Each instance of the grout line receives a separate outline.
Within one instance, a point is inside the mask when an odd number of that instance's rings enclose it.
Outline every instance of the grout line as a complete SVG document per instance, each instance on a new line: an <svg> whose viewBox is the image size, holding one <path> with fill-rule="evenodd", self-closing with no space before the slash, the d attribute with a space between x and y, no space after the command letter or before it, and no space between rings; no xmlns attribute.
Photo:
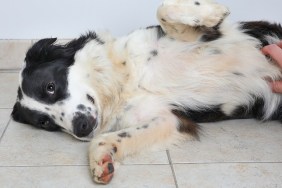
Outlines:
<svg viewBox="0 0 282 188"><path fill-rule="evenodd" d="M1 40L0 38L0 42L5 42L16 41L14 42L19 41L30 41L34 39L27 39L13 38L2 38Z"/></svg>
<svg viewBox="0 0 282 188"><path fill-rule="evenodd" d="M209 165L216 164L282 164L282 162L228 162L230 163L224 162L220 162L216 163L171 163L172 171L175 179L176 177L176 175L174 169L172 165L174 164L179 165L188 164L192 165L205 164L211 164ZM73 164L75 165L35 165L31 166L27 165L14 165L8 166L10 165L4 166L0 166L0 168L4 168L6 167L10 168L23 167L35 167L33 168L42 167L60 167L77 166L90 166L85 164L77 165ZM168 164L122 164L122 166L165 166ZM169 160L171 160L170 157L169 151L167 151L167 153ZM177 188L178 186L176 182Z"/></svg>
<svg viewBox="0 0 282 188"><path fill-rule="evenodd" d="M171 169L173 176L176 188L178 188L179 187L177 181L175 172L173 164L171 158L169 151L170 150L166 150L167 155Z"/></svg>
<svg viewBox="0 0 282 188"><path fill-rule="evenodd" d="M182 163L180 162L173 163L173 164L178 165L210 165L225 164L282 164L282 162L279 161L275 162L267 161L255 162L249 161L251 162L194 162L196 163L188 162L187 163L185 162Z"/></svg>
<svg viewBox="0 0 282 188"><path fill-rule="evenodd" d="M0 145L3 138L5 133L6 133L6 129L7 130L9 125L11 121L11 118L10 118L7 124L6 125L6 126L0 138Z"/></svg>
<svg viewBox="0 0 282 188"><path fill-rule="evenodd" d="M87 167L90 165L40 165L42 166L38 165L32 166L24 165L18 166L14 165L12 166L0 166L0 168L42 168L57 167Z"/></svg>
<svg viewBox="0 0 282 188"><path fill-rule="evenodd" d="M169 164L162 163L158 163L152 164L153 163L145 164L139 164L141 163L137 164L139 163L133 164L123 164L121 163L122 166L168 166Z"/></svg>
<svg viewBox="0 0 282 188"><path fill-rule="evenodd" d="M19 73L21 69L20 68L18 69L0 69L0 73Z"/></svg>
<svg viewBox="0 0 282 188"><path fill-rule="evenodd" d="M0 166L0 168L19 168L17 167L21 168L30 167L37 168L44 167L42 168L47 167L70 167L68 166L73 167L71 166L75 167L84 166L90 166L85 164L83 165L35 165L31 166L27 165L14 165L8 166L10 165L5 166L5 165ZM167 166L167 164L122 164L122 166Z"/></svg>

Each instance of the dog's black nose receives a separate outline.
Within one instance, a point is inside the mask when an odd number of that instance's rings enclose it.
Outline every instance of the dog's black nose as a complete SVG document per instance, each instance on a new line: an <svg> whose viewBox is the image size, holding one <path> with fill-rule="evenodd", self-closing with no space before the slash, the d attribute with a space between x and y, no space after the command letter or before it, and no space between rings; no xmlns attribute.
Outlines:
<svg viewBox="0 0 282 188"><path fill-rule="evenodd" d="M96 119L91 116L87 116L87 115L81 113L77 113L74 118L72 122L73 124L73 128L74 134L78 137L85 137L89 135L93 130L96 124Z"/></svg>

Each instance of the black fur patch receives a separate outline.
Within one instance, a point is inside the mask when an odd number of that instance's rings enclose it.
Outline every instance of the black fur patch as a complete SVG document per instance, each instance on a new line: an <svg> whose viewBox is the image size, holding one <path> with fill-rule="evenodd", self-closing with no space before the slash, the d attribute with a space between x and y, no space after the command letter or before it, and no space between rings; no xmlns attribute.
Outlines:
<svg viewBox="0 0 282 188"><path fill-rule="evenodd" d="M221 111L220 106L215 106L204 109L198 110L188 110L190 109L185 110L185 115L193 121L200 123L210 122L214 122L218 121L227 120L231 118L227 116Z"/></svg>
<svg viewBox="0 0 282 188"><path fill-rule="evenodd" d="M23 95L20 87L18 87L18 92L17 90L18 93L18 97L17 95L18 100L22 100L23 99Z"/></svg>
<svg viewBox="0 0 282 188"><path fill-rule="evenodd" d="M241 30L245 33L261 41L262 47L267 45L269 44L267 40L266 36L270 36L277 37L280 39L282 39L282 28L280 24L265 22L267 21L256 21L252 22L241 22L240 25Z"/></svg>
<svg viewBox="0 0 282 188"><path fill-rule="evenodd" d="M178 128L179 132L183 133L187 133L190 134L196 138L199 139L199 135L198 134L200 127L200 126L191 120L189 118L186 114L185 112L178 110L172 110L172 113L179 119L179 123L180 123Z"/></svg>
<svg viewBox="0 0 282 188"><path fill-rule="evenodd" d="M152 29L156 30L157 34L157 39L159 39L165 36L166 36L166 34L163 30L160 25L156 25L158 26L150 26L145 29Z"/></svg>
<svg viewBox="0 0 282 188"><path fill-rule="evenodd" d="M86 95L87 99L88 100L93 104L95 104L95 101L93 97L92 97L88 94Z"/></svg>
<svg viewBox="0 0 282 188"><path fill-rule="evenodd" d="M202 27L196 28L197 30L201 30L199 31L204 33L200 40L203 42L208 42L216 40L222 37L223 36L221 32L219 30L218 26L216 26L212 28Z"/></svg>
<svg viewBox="0 0 282 188"><path fill-rule="evenodd" d="M141 126L143 127L141 128L146 129L150 126L146 124L146 125Z"/></svg>
<svg viewBox="0 0 282 188"><path fill-rule="evenodd" d="M117 135L122 138L126 138L126 137L130 138L131 136L129 133L125 132L121 133Z"/></svg>
<svg viewBox="0 0 282 188"><path fill-rule="evenodd" d="M156 50L154 50L149 53L154 57L158 55L158 51Z"/></svg>
<svg viewBox="0 0 282 188"><path fill-rule="evenodd" d="M256 98L254 104L250 106L249 107L245 105L241 106L238 106L234 111L231 116L232 119L247 119L254 118L260 120L262 120L264 113L264 106L265 104L263 99L261 98ZM271 120L278 120L274 117L275 115L274 113L273 118L275 118Z"/></svg>
<svg viewBox="0 0 282 188"><path fill-rule="evenodd" d="M48 131L56 131L60 130L60 128L53 120L50 116L41 112L35 111L36 110L31 110L23 106L18 102L14 105L13 110L11 115L14 120L21 123L33 125L35 127L44 129Z"/></svg>
<svg viewBox="0 0 282 188"><path fill-rule="evenodd" d="M77 106L77 109L82 111L86 111L86 107L82 104L81 104Z"/></svg>
<svg viewBox="0 0 282 188"><path fill-rule="evenodd" d="M239 72L233 72L234 75L239 76L244 76L244 74Z"/></svg>
<svg viewBox="0 0 282 188"><path fill-rule="evenodd" d="M117 149L118 150L116 146L113 146L113 152L116 153L117 153Z"/></svg>
<svg viewBox="0 0 282 188"><path fill-rule="evenodd" d="M233 111L231 115L227 115L223 113L221 109L221 105L215 106L208 108L200 110L191 110L187 109L182 113L185 113L185 116L193 121L200 123L214 122L233 119L249 119L254 118L258 120L262 120L264 113L264 107L265 103L263 99L261 98L256 98L254 95L254 102L253 104L248 106L246 105L239 106ZM281 104L276 113L274 113L270 119L271 120L282 120L282 104Z"/></svg>

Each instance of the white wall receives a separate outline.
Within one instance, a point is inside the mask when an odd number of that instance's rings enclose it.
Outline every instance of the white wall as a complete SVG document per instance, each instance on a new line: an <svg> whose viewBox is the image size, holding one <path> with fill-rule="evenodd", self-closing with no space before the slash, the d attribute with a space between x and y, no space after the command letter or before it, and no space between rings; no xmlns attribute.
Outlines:
<svg viewBox="0 0 282 188"><path fill-rule="evenodd" d="M99 30L108 29L115 35L122 35L130 32L136 28L157 24L155 16L157 7L163 0L0 0L0 39L34 39L46 37L73 38L88 30ZM242 20L268 20L282 22L282 0L269 0L265 1L255 0L217 0L230 7L232 13L230 17L233 21Z"/></svg>

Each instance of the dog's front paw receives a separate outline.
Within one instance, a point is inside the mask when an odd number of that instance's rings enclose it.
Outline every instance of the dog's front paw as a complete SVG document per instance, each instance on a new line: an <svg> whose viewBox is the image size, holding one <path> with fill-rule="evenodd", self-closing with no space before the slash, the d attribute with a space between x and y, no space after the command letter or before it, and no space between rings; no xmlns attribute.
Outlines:
<svg viewBox="0 0 282 188"><path fill-rule="evenodd" d="M101 184L108 184L111 180L113 178L114 172L114 168L113 161L111 155L107 155L106 153L99 161L96 161L90 166L91 170L92 176L95 182Z"/></svg>
<svg viewBox="0 0 282 188"><path fill-rule="evenodd" d="M89 157L90 163L90 168L93 179L96 183L103 184L107 184L110 182L114 175L115 168L114 166L115 162L114 158L115 154L117 151L117 147L115 144L107 142L103 139L99 138L101 139L94 139L91 144L90 149Z"/></svg>
<svg viewBox="0 0 282 188"><path fill-rule="evenodd" d="M174 0L165 1L159 8L158 11L158 18L162 24L182 24L188 26L195 27L202 26L209 27L213 27L219 25L230 13L227 7L223 5L209 1L196 2L191 0L182 0L178 1Z"/></svg>

